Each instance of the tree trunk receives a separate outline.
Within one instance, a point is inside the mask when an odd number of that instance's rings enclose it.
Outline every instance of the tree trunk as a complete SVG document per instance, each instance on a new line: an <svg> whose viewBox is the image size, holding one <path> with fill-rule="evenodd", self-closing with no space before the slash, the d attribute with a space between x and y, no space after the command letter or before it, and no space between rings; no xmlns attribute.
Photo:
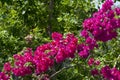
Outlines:
<svg viewBox="0 0 120 80"><path fill-rule="evenodd" d="M52 26L53 16L54 8L53 10L54 4L54 0L50 0L49 3L49 5L48 10L49 8L48 12L49 11L48 24L47 28L47 32L50 38L51 38L52 30Z"/></svg>

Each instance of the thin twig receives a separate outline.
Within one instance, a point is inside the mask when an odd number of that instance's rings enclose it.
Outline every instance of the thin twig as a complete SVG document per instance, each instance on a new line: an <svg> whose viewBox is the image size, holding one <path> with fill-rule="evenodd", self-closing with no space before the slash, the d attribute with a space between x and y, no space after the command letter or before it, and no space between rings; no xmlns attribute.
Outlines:
<svg viewBox="0 0 120 80"><path fill-rule="evenodd" d="M64 67L50 76L50 80L52 78L58 74L65 69L70 68L75 66L66 66L68 67Z"/></svg>

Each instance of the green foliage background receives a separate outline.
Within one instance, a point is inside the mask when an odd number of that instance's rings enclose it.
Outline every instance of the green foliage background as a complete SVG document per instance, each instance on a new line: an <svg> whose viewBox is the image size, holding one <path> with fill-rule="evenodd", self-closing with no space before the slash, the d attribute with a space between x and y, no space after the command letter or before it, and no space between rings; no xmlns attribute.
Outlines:
<svg viewBox="0 0 120 80"><path fill-rule="evenodd" d="M0 3L0 51L1 55L7 56L11 56L11 54L14 54L20 51L25 47L31 47L35 49L38 45L48 42L50 40L51 33L55 31L62 33L73 32L71 33L79 34L79 30L83 29L82 28L82 23L84 19L90 17L93 12L95 11L94 7L95 6L90 3L90 0L86 1L82 0L1 0ZM30 44L26 43L25 37L29 35L32 35L32 41Z"/></svg>

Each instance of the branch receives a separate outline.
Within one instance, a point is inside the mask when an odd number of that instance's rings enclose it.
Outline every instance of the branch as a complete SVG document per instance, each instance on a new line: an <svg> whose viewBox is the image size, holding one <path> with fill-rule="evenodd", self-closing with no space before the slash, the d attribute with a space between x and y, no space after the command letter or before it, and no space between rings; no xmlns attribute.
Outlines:
<svg viewBox="0 0 120 80"><path fill-rule="evenodd" d="M61 72L65 69L67 69L75 66L66 66L68 67L64 67L50 76L50 80L52 78Z"/></svg>
<svg viewBox="0 0 120 80"><path fill-rule="evenodd" d="M47 32L49 36L50 37L51 37L52 31L52 21L54 17L53 18L54 6L54 0L50 0L48 8L49 7L48 11L49 9L49 12L48 23Z"/></svg>

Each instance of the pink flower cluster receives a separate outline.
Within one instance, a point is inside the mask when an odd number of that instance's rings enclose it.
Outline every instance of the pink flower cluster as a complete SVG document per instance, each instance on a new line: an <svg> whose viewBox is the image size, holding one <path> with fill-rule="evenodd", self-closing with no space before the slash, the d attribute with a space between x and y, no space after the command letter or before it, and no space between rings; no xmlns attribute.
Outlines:
<svg viewBox="0 0 120 80"><path fill-rule="evenodd" d="M120 70L116 69L117 68L112 68L112 69L108 66L106 66L101 69L101 73L104 78L108 80L120 80Z"/></svg>
<svg viewBox="0 0 120 80"><path fill-rule="evenodd" d="M9 80L11 78L3 72L0 72L0 80Z"/></svg>
<svg viewBox="0 0 120 80"><path fill-rule="evenodd" d="M78 40L73 34L67 34L65 39L59 40L61 41L55 41L57 40L54 41L55 45L55 49L56 47L55 52L57 49L57 55L56 53L55 58L57 63L61 62L67 58L74 58L74 55L76 51ZM53 51L54 51L54 50L53 49Z"/></svg>
<svg viewBox="0 0 120 80"><path fill-rule="evenodd" d="M106 80L120 80L120 70L116 69L117 68L112 68L112 69L108 66L104 66L104 68L103 66L99 72L99 70L95 68L91 70L91 74L94 76L98 76L99 75L100 77L100 73L102 77ZM100 64L100 61L98 60L93 59L95 58L90 58L88 61L88 65L90 66L94 66L92 65L97 66Z"/></svg>
<svg viewBox="0 0 120 80"><path fill-rule="evenodd" d="M100 61L98 60L93 59L95 58L90 58L88 61L88 65L91 66L96 65L97 67L100 63Z"/></svg>
<svg viewBox="0 0 120 80"><path fill-rule="evenodd" d="M46 44L45 44L37 47L36 51L34 52L34 56L33 60L35 64L35 72L37 75L48 70L53 64L54 61L53 60L49 55L48 57L47 51L48 53L47 49L48 51L50 47L49 44L50 43Z"/></svg>
<svg viewBox="0 0 120 80"><path fill-rule="evenodd" d="M104 68L103 66L99 72L99 70L95 68L96 69L91 70L91 74L94 76L101 76L106 80L120 80L120 70L119 70L116 68L111 68L108 66L104 66Z"/></svg>
<svg viewBox="0 0 120 80"><path fill-rule="evenodd" d="M3 72L0 72L0 80L9 80L10 79L10 75L9 77L12 67L11 69L11 64L8 62L7 61L4 65L3 70L4 68Z"/></svg>
<svg viewBox="0 0 120 80"><path fill-rule="evenodd" d="M96 66L100 65L100 61L98 60L93 59L95 58L90 58L88 61L88 65L91 66ZM91 74L94 76L100 75L99 74L99 70L95 68L91 70Z"/></svg>
<svg viewBox="0 0 120 80"><path fill-rule="evenodd" d="M67 33L66 38L63 38L62 34L55 32L52 34L52 39L54 40L50 43L45 44L37 47L36 51L35 52L35 56L37 54L41 54L42 53L48 57L52 60L54 60L58 63L62 62L63 61L67 58L73 58L75 53L78 40L77 39L73 34L68 34Z"/></svg>
<svg viewBox="0 0 120 80"><path fill-rule="evenodd" d="M103 4L101 9L99 9L99 11L94 13L92 17L87 19L83 22L83 30L81 32L81 36L85 38L86 39L84 43L80 44L78 47L78 52L80 56L80 57L85 58L87 58L89 56L90 52L90 50L92 50L95 48L93 47L98 47L97 42L97 41L101 41L105 42L112 39L112 38L116 38L117 34L116 29L119 28L120 28L120 19L115 17L119 15L120 15L120 8L118 8L112 9L113 1L111 0L106 0L104 4Z"/></svg>
<svg viewBox="0 0 120 80"><path fill-rule="evenodd" d="M100 76L100 75L106 80L120 80L120 70L118 70L118 69L114 67L115 68L110 68L109 66L105 66L100 69L102 70L99 70L95 68L91 70L91 74L94 76ZM94 58L90 58L88 61L88 65L91 66L99 66L100 62L99 60L95 60Z"/></svg>
<svg viewBox="0 0 120 80"><path fill-rule="evenodd" d="M120 13L120 8L118 8L112 9L113 1L111 0L106 0L104 4L103 4L101 9L99 9L99 11L94 13L93 16L93 17L86 19L83 24L83 28L84 28L82 32L81 33L82 36L86 38L90 36L91 35L95 40L100 41L106 42L107 41L113 39L111 38L116 38L117 34L116 29L119 28L120 28L120 19L117 19L116 16L118 16Z"/></svg>
<svg viewBox="0 0 120 80"><path fill-rule="evenodd" d="M25 50L23 55L21 54L16 54L13 56L14 60L14 66L10 66L12 65L8 62L4 64L4 68L3 68L5 73L9 73L11 72L16 76L24 76L34 73L36 73L36 75L40 75L38 74L43 73L46 71L52 66L53 66L55 61L58 63L62 62L63 61L67 58L74 58L74 55L76 51L77 42L78 42L77 38L72 34L67 34L65 39L64 37L63 39L63 35L59 33L55 32L52 35L52 37L53 41L49 43L41 45L37 47L34 53L33 53L31 48L29 48L26 50ZM2 72L1 76L3 74Z"/></svg>
<svg viewBox="0 0 120 80"><path fill-rule="evenodd" d="M98 69L94 68L96 69L92 69L91 72L91 74L94 76L98 76L100 74Z"/></svg>
<svg viewBox="0 0 120 80"><path fill-rule="evenodd" d="M33 68L29 65L27 65L27 63L31 63L32 64L33 63L32 58L33 60L32 53L32 49L28 48L25 52L24 50L24 55L16 54L12 57L14 57L14 65L12 69L13 74L16 76L24 76L32 73L32 69L30 68Z"/></svg>
<svg viewBox="0 0 120 80"><path fill-rule="evenodd" d="M12 68L10 63L8 62L5 63L3 68L5 73L9 73L10 72Z"/></svg>
<svg viewBox="0 0 120 80"><path fill-rule="evenodd" d="M97 49L98 46L95 39L90 37L87 37L84 43L78 45L78 53L81 58L87 58L89 56L90 52L90 50L93 50L95 46Z"/></svg>

